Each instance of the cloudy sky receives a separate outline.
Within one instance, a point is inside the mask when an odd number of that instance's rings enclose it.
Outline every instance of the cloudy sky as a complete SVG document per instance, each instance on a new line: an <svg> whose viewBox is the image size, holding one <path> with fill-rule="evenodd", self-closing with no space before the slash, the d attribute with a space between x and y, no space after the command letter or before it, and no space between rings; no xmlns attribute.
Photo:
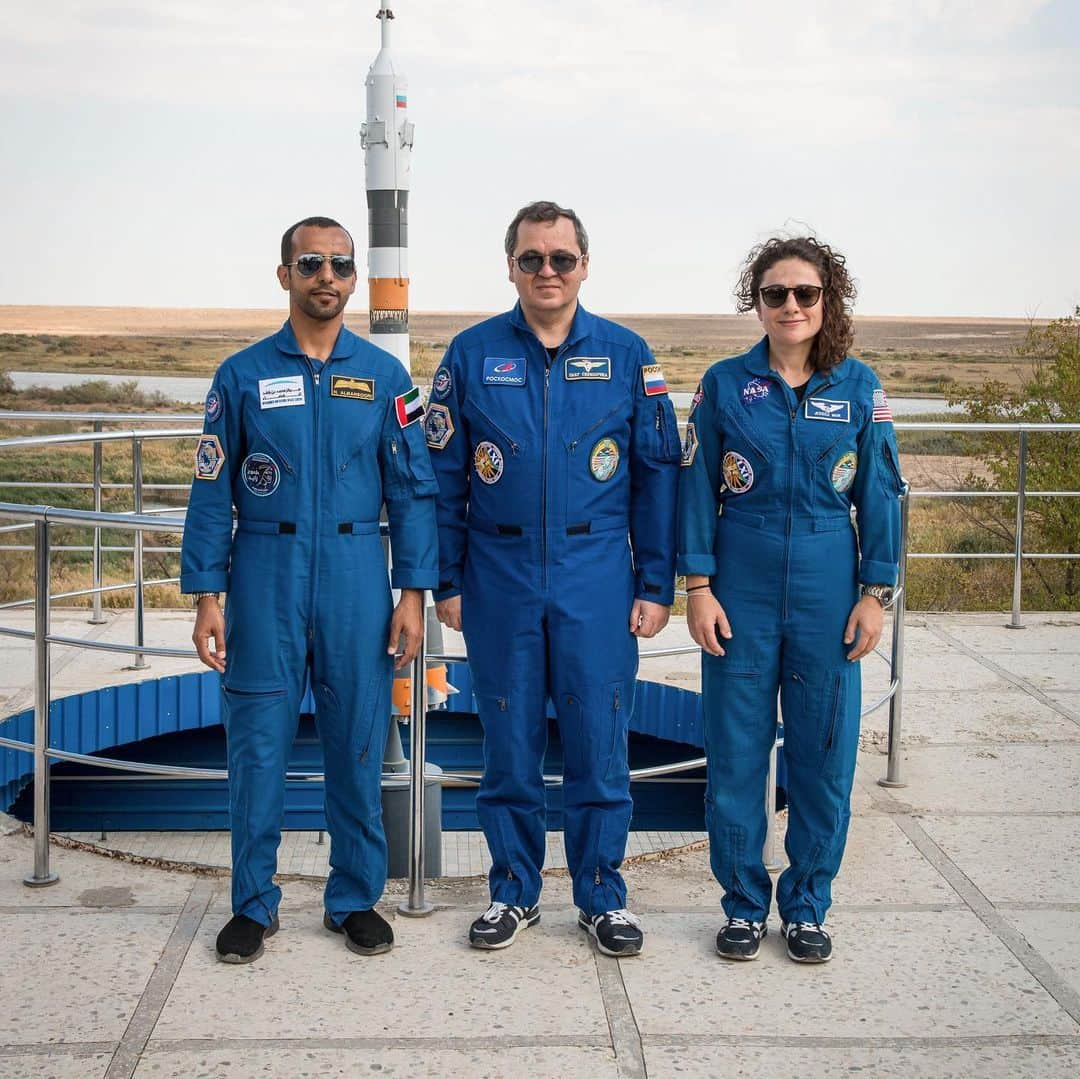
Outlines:
<svg viewBox="0 0 1080 1079"><path fill-rule="evenodd" d="M813 231L845 252L860 283L860 313L903 315L1059 316L1080 302L1080 0L675 0L396 0L395 40L416 132L410 216L412 307L417 310L497 310L513 300L501 258L501 232L519 204L545 196L575 207L590 230L593 253L585 304L604 312L728 312L739 263L749 246L777 231ZM360 140L366 70L378 48L377 0L113 0L11 5L0 27L0 220L8 254L0 263L0 303L274 307L283 301L273 274L281 229L309 212L337 216L363 237L366 215Z"/></svg>

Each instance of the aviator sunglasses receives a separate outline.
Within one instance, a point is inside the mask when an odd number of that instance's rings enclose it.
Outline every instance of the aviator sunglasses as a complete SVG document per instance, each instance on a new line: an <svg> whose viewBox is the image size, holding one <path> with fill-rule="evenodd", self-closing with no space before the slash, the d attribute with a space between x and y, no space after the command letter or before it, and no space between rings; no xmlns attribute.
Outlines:
<svg viewBox="0 0 1080 1079"><path fill-rule="evenodd" d="M770 285L758 289L758 294L763 303L768 307L774 309L782 307L786 302L789 293L794 293L796 303L802 308L810 308L816 305L820 299L823 290L822 286L801 285L790 287L779 285Z"/></svg>
<svg viewBox="0 0 1080 1079"><path fill-rule="evenodd" d="M294 266L301 277L310 278L320 271L325 261L329 260L332 270L336 277L343 279L349 278L355 273L356 267L354 256L335 255L325 256L321 254L306 253L298 256L294 262L284 264L290 267Z"/></svg>
<svg viewBox="0 0 1080 1079"><path fill-rule="evenodd" d="M529 251L513 259L521 271L527 274L534 274L540 271L545 262L549 262L553 271L557 274L565 274L573 271L583 256L577 256L567 252L557 252L547 255Z"/></svg>

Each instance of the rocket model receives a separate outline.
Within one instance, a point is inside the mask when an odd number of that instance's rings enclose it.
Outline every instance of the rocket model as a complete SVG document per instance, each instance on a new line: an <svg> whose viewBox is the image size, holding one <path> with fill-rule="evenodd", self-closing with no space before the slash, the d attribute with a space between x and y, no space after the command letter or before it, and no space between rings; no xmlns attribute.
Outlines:
<svg viewBox="0 0 1080 1079"><path fill-rule="evenodd" d="M407 82L395 69L390 44L390 25L395 16L384 0L376 17L381 21L381 48L366 76L366 121L361 127L361 140L365 155L368 224L369 341L395 356L410 370L408 317L407 214L414 126L407 118Z"/></svg>

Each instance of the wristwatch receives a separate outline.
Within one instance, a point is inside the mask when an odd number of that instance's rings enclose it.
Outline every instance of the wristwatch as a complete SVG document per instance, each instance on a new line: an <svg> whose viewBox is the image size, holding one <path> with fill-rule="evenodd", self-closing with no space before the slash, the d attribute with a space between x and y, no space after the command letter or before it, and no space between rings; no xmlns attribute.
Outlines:
<svg viewBox="0 0 1080 1079"><path fill-rule="evenodd" d="M212 596L216 600L220 602L220 593L211 591L194 592L191 597L193 606L197 607L201 599Z"/></svg>
<svg viewBox="0 0 1080 1079"><path fill-rule="evenodd" d="M892 586L873 584L869 585L865 584L860 584L860 596L871 596L878 600L883 607L887 607L892 603L894 595L894 590Z"/></svg>

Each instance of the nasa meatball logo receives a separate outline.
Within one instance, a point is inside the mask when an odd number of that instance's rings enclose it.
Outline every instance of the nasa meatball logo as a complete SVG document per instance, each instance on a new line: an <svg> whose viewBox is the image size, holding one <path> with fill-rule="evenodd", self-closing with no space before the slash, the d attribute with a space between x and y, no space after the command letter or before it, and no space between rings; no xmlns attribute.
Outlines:
<svg viewBox="0 0 1080 1079"><path fill-rule="evenodd" d="M742 402L744 406L749 407L753 404L766 398L769 394L770 390L767 382L759 378L755 378L748 381L742 390Z"/></svg>
<svg viewBox="0 0 1080 1079"><path fill-rule="evenodd" d="M446 367L440 367L436 372L433 378L432 387L432 395L439 399L445 399L451 391L452 383L450 372Z"/></svg>
<svg viewBox="0 0 1080 1079"><path fill-rule="evenodd" d="M741 494L750 490L753 485L754 477L752 466L745 456L733 451L728 451L723 457L723 471L726 485L733 494Z"/></svg>
<svg viewBox="0 0 1080 1079"><path fill-rule="evenodd" d="M600 482L605 482L611 479L616 473L619 463L619 451L617 445L613 439L605 437L595 444L590 454L590 471L594 479Z"/></svg>
<svg viewBox="0 0 1080 1079"><path fill-rule="evenodd" d="M222 412L222 400L219 392L215 389L211 389L208 393L205 400L205 414L208 421L212 422L218 419Z"/></svg>
<svg viewBox="0 0 1080 1079"><path fill-rule="evenodd" d="M854 451L845 452L834 464L831 474L832 487L839 493L843 493L850 489L854 481L857 470L857 455Z"/></svg>
<svg viewBox="0 0 1080 1079"><path fill-rule="evenodd" d="M256 497L267 497L277 489L280 481L280 469L276 461L265 453L257 452L248 455L243 462L241 468L242 479L245 486Z"/></svg>
<svg viewBox="0 0 1080 1079"><path fill-rule="evenodd" d="M493 442L483 441L478 444L474 452L474 467L479 478L486 484L495 484L503 475L504 461L502 452Z"/></svg>

